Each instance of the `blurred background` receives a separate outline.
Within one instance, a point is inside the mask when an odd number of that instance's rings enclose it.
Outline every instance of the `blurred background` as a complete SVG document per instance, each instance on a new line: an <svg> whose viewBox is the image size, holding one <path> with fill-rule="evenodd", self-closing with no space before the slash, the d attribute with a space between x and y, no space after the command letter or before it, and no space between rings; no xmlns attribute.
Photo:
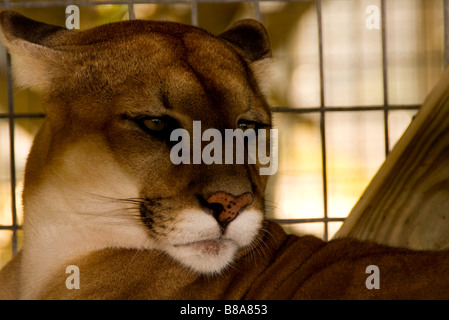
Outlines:
<svg viewBox="0 0 449 320"><path fill-rule="evenodd" d="M226 29L232 22L244 18L258 19L266 26L272 42L274 62L268 79L270 83L269 102L273 108L275 125L279 130L279 171L271 179L267 194L267 217L281 223L288 232L299 234L312 234L327 240L337 231L390 151L412 120L420 105L440 77L444 68L445 0L348 0L270 1L163 0L157 1L11 1L3 0L0 9L13 9L31 18L48 23L65 26L65 6L76 3L80 9L80 28L85 29L111 22L130 19L170 20L199 26L217 34ZM39 96L30 91L14 89L11 84L8 59L4 47L0 45L0 267L6 263L21 246L23 217L21 205L24 166L32 140L45 116Z"/></svg>

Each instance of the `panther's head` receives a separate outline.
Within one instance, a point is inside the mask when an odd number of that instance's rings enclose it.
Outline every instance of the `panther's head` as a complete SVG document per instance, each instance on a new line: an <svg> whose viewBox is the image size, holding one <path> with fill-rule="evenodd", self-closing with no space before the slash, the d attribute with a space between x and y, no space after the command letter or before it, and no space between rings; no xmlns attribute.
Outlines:
<svg viewBox="0 0 449 320"><path fill-rule="evenodd" d="M44 252L46 248L62 245L70 252L71 245L83 248L111 246L154 248L163 251L191 269L204 273L218 273L231 263L240 249L251 246L260 232L264 216L264 196L268 175L261 174L260 169L270 164L248 161L246 147L243 164L237 162L237 149L226 148L225 143L231 129L254 130L271 128L271 113L261 89L262 72L271 55L267 31L255 20L242 20L220 35L216 36L196 27L167 22L131 21L110 24L84 31L74 31L33 21L11 11L4 11L0 16L5 45L13 57L15 81L19 86L35 88L43 93L46 119L36 138L27 164L24 195L25 217L25 250ZM258 150L270 146L269 134L253 136L259 141ZM172 161L175 155L184 161ZM172 136L175 129L182 134Z"/></svg>

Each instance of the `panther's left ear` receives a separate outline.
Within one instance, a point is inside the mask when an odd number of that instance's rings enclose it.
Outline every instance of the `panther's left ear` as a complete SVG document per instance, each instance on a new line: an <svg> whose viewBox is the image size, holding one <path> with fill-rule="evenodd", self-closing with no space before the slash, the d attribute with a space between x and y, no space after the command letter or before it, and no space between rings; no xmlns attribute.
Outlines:
<svg viewBox="0 0 449 320"><path fill-rule="evenodd" d="M233 45L234 48L248 61L249 61L258 82L261 87L262 91L266 91L267 79L268 78L266 74L269 70L272 53L268 34L262 23L252 19L243 19L245 20L240 20L231 25L225 32L221 33L218 37Z"/></svg>
<svg viewBox="0 0 449 320"><path fill-rule="evenodd" d="M227 41L236 47L236 48L245 58L251 62L253 62L271 57L271 48L268 34L264 26L258 21L251 19L243 19L245 20L240 20L231 25L229 29L219 35L219 37Z"/></svg>

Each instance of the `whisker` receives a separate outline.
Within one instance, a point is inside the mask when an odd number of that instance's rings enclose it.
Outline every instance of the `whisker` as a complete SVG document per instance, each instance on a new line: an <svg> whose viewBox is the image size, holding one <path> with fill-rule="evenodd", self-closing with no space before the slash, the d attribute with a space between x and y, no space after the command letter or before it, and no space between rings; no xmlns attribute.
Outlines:
<svg viewBox="0 0 449 320"><path fill-rule="evenodd" d="M121 202L128 202L133 203L140 204L144 203L146 199L142 198L126 198L122 199L114 199Z"/></svg>

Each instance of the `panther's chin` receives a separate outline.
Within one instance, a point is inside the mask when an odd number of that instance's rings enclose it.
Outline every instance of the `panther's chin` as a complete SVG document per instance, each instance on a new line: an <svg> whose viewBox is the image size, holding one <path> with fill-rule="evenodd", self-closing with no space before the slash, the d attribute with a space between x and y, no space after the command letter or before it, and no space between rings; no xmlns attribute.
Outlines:
<svg viewBox="0 0 449 320"><path fill-rule="evenodd" d="M209 239L189 242L181 244L175 244L174 247L181 248L185 248L183 249L189 248L193 250L198 251L205 255L219 255L222 250L225 250L226 244L233 241L228 239L220 238L215 239Z"/></svg>
<svg viewBox="0 0 449 320"><path fill-rule="evenodd" d="M193 271L206 274L216 274L222 271L233 262L235 255L239 248L239 245L233 240L222 238L218 238L184 243L173 245L167 252L174 258Z"/></svg>
<svg viewBox="0 0 449 320"><path fill-rule="evenodd" d="M227 267L233 263L237 256L237 252L241 249L250 246L257 237L262 226L263 216L262 211L255 209L249 209L240 213L236 219L229 223L224 232L213 216L200 209L185 209L178 214L178 218L174 223L175 227L168 232L163 240L159 242L159 249L163 251L184 266L193 271L204 274L217 274L223 272Z"/></svg>

